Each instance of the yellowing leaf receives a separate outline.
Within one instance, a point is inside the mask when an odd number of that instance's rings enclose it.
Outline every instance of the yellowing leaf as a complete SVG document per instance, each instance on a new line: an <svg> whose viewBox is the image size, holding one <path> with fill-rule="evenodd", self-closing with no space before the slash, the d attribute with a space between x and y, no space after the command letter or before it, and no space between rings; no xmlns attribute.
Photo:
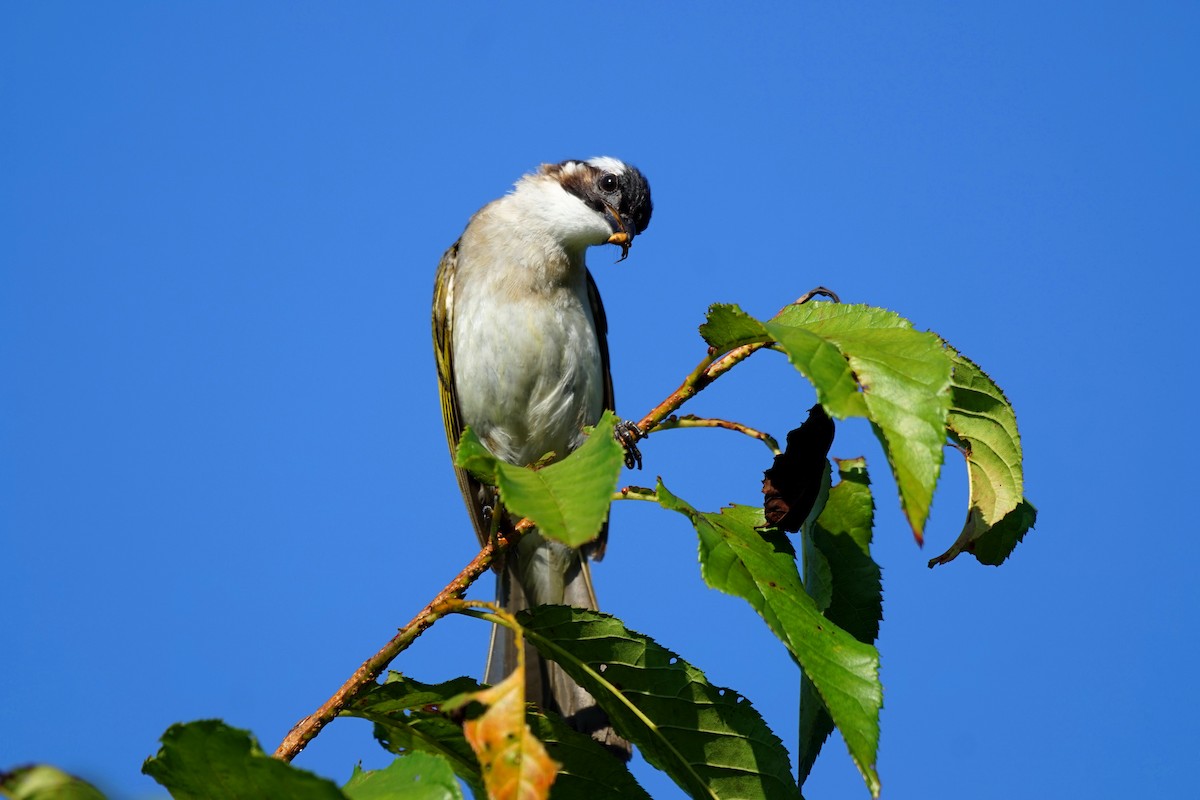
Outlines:
<svg viewBox="0 0 1200 800"><path fill-rule="evenodd" d="M546 800L557 775L559 765L550 758L541 742L533 735L526 722L524 645L519 628L515 632L518 667L501 683L470 696L472 700L488 707L480 717L464 722L464 735L476 754L482 768L484 781L490 800Z"/></svg>

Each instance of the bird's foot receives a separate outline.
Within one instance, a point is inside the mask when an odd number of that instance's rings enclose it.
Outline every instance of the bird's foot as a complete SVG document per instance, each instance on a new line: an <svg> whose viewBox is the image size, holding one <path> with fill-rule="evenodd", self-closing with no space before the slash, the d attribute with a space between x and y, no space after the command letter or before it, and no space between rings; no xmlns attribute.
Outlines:
<svg viewBox="0 0 1200 800"><path fill-rule="evenodd" d="M626 467L630 469L642 469L642 456L637 446L637 442L645 435L637 425L630 421L621 421L614 427L614 436L625 450L624 462Z"/></svg>

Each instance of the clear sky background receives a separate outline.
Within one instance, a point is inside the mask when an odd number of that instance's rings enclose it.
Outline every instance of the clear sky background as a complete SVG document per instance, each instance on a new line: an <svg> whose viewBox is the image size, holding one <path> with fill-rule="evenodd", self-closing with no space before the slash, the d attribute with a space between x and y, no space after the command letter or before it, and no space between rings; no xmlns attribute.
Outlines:
<svg viewBox="0 0 1200 800"><path fill-rule="evenodd" d="M967 503L961 458L950 452L923 551L911 540L879 449L862 421L841 425L833 454L868 457L877 495L876 557L884 569L882 777L886 798L1183 797L1195 783L1197 689L1196 378L1200 13L1194 3L1021 3L586 4L34 3L0 6L0 768L36 759L82 774L118 799L162 796L140 767L170 723L217 716L256 733L268 752L470 559L476 548L445 451L428 326L434 267L472 213L541 162L609 154L639 165L653 185L654 221L623 264L612 247L589 257L607 306L619 412L637 419L673 389L704 353L696 328L710 302L729 301L764 316L819 283L854 301L886 306L941 334L990 372L1017 407L1038 527L999 570L964 559L930 572L924 564L955 538ZM749 697L785 742L794 740L798 679L786 652L744 602L703 589L693 532L681 516L631 502L614 507L608 559L595 570L602 606ZM701 508L758 500L766 449L725 431L667 432L644 443L647 470L622 479L651 485L655 475ZM688 407L784 434L814 401L810 386L776 354L760 353ZM488 630L473 619L442 621L393 666L422 681L481 674ZM296 762L343 782L356 762L387 764L366 722L336 720ZM806 791L810 798L868 796L839 739L828 744ZM643 764L635 769L657 799L682 795Z"/></svg>

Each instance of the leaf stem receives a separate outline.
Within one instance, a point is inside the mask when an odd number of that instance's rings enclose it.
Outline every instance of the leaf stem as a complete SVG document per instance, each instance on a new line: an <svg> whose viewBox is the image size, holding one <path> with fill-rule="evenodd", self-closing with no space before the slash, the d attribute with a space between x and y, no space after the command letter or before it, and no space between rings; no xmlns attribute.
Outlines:
<svg viewBox="0 0 1200 800"><path fill-rule="evenodd" d="M620 500L638 500L658 503L658 497L656 491L647 487L631 486L626 486L614 493L612 497L613 501Z"/></svg>

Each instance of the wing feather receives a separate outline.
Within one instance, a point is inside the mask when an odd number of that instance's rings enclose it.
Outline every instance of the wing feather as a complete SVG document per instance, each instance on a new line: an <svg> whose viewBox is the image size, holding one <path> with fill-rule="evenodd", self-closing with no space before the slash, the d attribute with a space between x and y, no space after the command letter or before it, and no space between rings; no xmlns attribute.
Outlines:
<svg viewBox="0 0 1200 800"><path fill-rule="evenodd" d="M601 367L603 378L603 407L607 410L615 411L615 399L607 340L607 321L598 288L589 269L586 274L588 297L596 331L601 359ZM602 559L605 552L608 534L608 522L606 521L596 539L583 547L583 552L589 557L598 561ZM587 568L586 558L583 562L583 569ZM590 574L586 577L590 584Z"/></svg>
<svg viewBox="0 0 1200 800"><path fill-rule="evenodd" d="M454 378L453 361L453 343L455 284L457 272L459 242L455 242L444 254L439 264L435 285L432 322L442 415L451 456L453 460L463 430ZM458 483L482 547L487 542L489 535L488 521L484 513L484 498L489 492L464 469L455 466Z"/></svg>

